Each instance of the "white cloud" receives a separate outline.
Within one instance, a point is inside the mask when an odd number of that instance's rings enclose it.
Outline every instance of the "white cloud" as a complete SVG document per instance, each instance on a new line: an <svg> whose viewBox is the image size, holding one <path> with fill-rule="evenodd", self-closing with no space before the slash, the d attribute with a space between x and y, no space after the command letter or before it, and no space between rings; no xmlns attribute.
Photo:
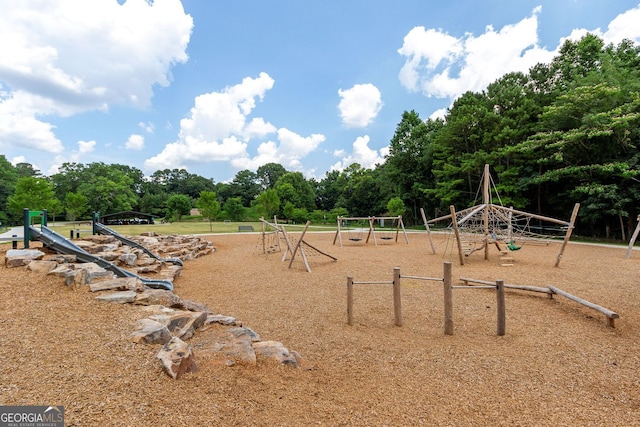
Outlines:
<svg viewBox="0 0 640 427"><path fill-rule="evenodd" d="M181 3L177 0L149 2L144 0L129 0L122 4L111 0L65 0L50 2L25 0L18 2L4 2L0 16L0 78L5 91L0 96L0 140L16 146L57 153L62 151L63 146L53 133L54 126L42 119L44 115L67 116L90 110L105 110L114 104L132 105L136 107L147 107L153 94L154 85L167 86L170 80L170 68L173 64L187 61L186 49L193 25L192 17L185 14Z"/></svg>
<svg viewBox="0 0 640 427"><path fill-rule="evenodd" d="M36 118L32 103L33 97L21 91L17 91L5 97L0 97L0 149L11 147L23 147L28 149L44 151L50 153L58 153L62 152L64 148L61 141L55 136L54 131L55 127L52 124L40 121Z"/></svg>
<svg viewBox="0 0 640 427"><path fill-rule="evenodd" d="M447 108L443 108L441 109L435 110L429 117L429 119L433 120L440 119L445 119L448 110Z"/></svg>
<svg viewBox="0 0 640 427"><path fill-rule="evenodd" d="M278 128L261 117L252 118L249 122L248 117L256 106L256 98L262 100L268 90L273 87L274 81L267 73L262 73L256 78L245 77L240 84L217 91L197 96L188 117L181 119L178 140L168 145L157 155L145 161L145 167L152 171L168 168L186 168L188 164L208 162L228 162L237 169L253 169L270 162L280 163L286 168L294 170L302 170L301 159L316 149L326 139L323 135L315 134L305 137L297 134L285 128ZM256 143L256 153L253 157L248 149ZM275 141L268 138L275 134Z"/></svg>
<svg viewBox="0 0 640 427"><path fill-rule="evenodd" d="M93 152L95 149L96 141L93 140L89 141L84 141L80 140L79 142L78 140L78 153L81 154L85 154Z"/></svg>
<svg viewBox="0 0 640 427"><path fill-rule="evenodd" d="M145 140L144 136L137 134L133 134L131 135L130 135L126 143L125 144L125 148L131 150L136 150L138 151L143 149L145 145Z"/></svg>
<svg viewBox="0 0 640 427"><path fill-rule="evenodd" d="M11 159L10 162L13 166L15 166L20 163L24 163L26 162L26 158L23 156L16 156Z"/></svg>
<svg viewBox="0 0 640 427"><path fill-rule="evenodd" d="M339 89L338 94L342 98L338 106L343 123L348 127L365 127L371 123L376 117L383 105L380 91L372 84L369 83L365 84L355 84L352 88L345 90Z"/></svg>
<svg viewBox="0 0 640 427"><path fill-rule="evenodd" d="M537 6L530 16L515 24L505 26L497 32L492 26L488 26L483 34L476 37L469 33L460 38L455 38L439 30L416 27L407 34L402 47L397 52L406 57L406 61L399 74L399 78L404 87L412 91L420 91L429 97L454 98L467 91L481 91L490 83L508 72L518 71L527 72L530 67L540 62L550 62L556 51L550 51L538 46L538 18L541 8Z"/></svg>
<svg viewBox="0 0 640 427"><path fill-rule="evenodd" d="M618 44L624 39L630 39L636 43L640 43L640 27L637 22L640 22L640 4L636 7L628 10L616 16L608 25L607 31L603 32L600 28L589 30L582 28L574 29L568 37L561 39L562 44L565 39L578 40L588 33L592 33L602 38L606 44Z"/></svg>
<svg viewBox="0 0 640 427"><path fill-rule="evenodd" d="M333 155L337 157L342 157L342 159L331 167L331 170L337 170L341 171L352 164L357 163L364 168L374 168L377 164L381 164L385 161L385 157L388 153L388 146L384 147L379 150L369 148L370 137L367 134L356 139L352 145L352 153L345 156L346 152L343 150L336 150Z"/></svg>
<svg viewBox="0 0 640 427"><path fill-rule="evenodd" d="M155 130L155 126L153 123L149 122L145 123L144 122L140 122L139 121L138 126L142 129L147 133L153 133Z"/></svg>
<svg viewBox="0 0 640 427"><path fill-rule="evenodd" d="M257 156L250 158L249 156L236 158L231 161L231 164L238 169L257 169L258 167L267 163L279 163L289 170L302 171L303 166L300 160L315 150L325 139L324 135L316 134L306 137L301 136L285 128L282 128L277 130L277 137L279 145L271 141L265 142L260 144L257 149Z"/></svg>

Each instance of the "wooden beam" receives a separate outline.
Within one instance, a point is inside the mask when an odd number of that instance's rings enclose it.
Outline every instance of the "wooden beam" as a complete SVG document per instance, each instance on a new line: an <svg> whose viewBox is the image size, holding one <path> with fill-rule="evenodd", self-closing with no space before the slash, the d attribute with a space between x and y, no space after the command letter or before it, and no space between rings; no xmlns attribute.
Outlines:
<svg viewBox="0 0 640 427"><path fill-rule="evenodd" d="M548 287L551 291L555 293L563 296L585 306L593 309L605 315L609 319L607 324L611 327L615 327L613 320L621 317L616 313L606 308L599 305L595 304L573 295L567 292L561 290L553 286L549 285Z"/></svg>
<svg viewBox="0 0 640 427"><path fill-rule="evenodd" d="M632 251L636 240L640 231L640 214L637 218L637 225L631 238L629 244L626 254L626 258L629 259L631 256Z"/></svg>
<svg viewBox="0 0 640 427"><path fill-rule="evenodd" d="M454 219L453 224L453 226L456 239L457 243L460 263L460 265L464 265L464 255L462 249L462 244L460 238L460 234L457 223ZM452 218L456 218L455 207L452 205L450 205L450 209Z"/></svg>
<svg viewBox="0 0 640 427"><path fill-rule="evenodd" d="M578 213L580 207L580 203L576 203L573 210L568 228L564 239L558 254L556 260L554 267L558 267L564 252L565 248L567 245L572 233Z"/></svg>
<svg viewBox="0 0 640 427"><path fill-rule="evenodd" d="M424 208L421 207L420 210L423 221L424 224L427 232L428 237L432 252L432 254L436 254L436 251L432 237L430 229L425 213Z"/></svg>

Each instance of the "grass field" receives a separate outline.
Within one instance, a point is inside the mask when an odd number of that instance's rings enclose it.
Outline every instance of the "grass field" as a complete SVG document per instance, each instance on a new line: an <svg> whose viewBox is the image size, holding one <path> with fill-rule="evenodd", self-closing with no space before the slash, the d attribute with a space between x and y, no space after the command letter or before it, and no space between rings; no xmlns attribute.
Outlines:
<svg viewBox="0 0 640 427"><path fill-rule="evenodd" d="M210 223L206 221L181 222L132 225L118 225L108 226L112 229L123 235L137 235L143 232L152 231L161 234L201 234L224 233L232 233L239 232L239 226L252 226L254 231L258 232L262 230L260 222L216 222ZM69 236L71 230L80 230L81 234L91 233L91 221L71 223L65 222L53 223L49 222L48 226L55 231L65 236ZM313 225L309 227L315 230L322 229L329 231L337 229L335 224L328 225ZM305 225L291 224L286 224L287 231L301 231Z"/></svg>

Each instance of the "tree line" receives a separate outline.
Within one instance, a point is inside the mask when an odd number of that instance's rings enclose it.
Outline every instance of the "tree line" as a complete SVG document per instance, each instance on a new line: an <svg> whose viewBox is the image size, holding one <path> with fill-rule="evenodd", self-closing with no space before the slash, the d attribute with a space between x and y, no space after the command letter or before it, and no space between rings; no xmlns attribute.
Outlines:
<svg viewBox="0 0 640 427"><path fill-rule="evenodd" d="M577 233L590 236L624 239L640 211L639 145L640 137L640 48L628 39L616 45L607 45L597 36L589 34L577 41L567 40L551 63L534 65L527 73L507 73L480 92L466 92L451 105L443 119L424 120L413 110L403 112L383 163L367 169L356 163L340 171L329 171L320 179L306 179L300 172L288 171L278 163L265 164L254 171L240 170L230 183L218 183L182 169L164 169L146 177L139 169L122 165L64 163L57 174L46 178L26 162L13 166L0 154L0 206L7 206L0 213L1 223L20 223L22 208L45 209L57 216L72 220L90 216L92 212L109 213L134 210L177 221L197 207L207 219L251 220L265 215L296 221L333 222L338 215L363 216L403 213L406 224L421 224L420 207L432 218L448 212L450 204L462 209L478 203L478 191L485 164L489 164L501 204L534 213L567 219L575 202L581 203Z"/></svg>

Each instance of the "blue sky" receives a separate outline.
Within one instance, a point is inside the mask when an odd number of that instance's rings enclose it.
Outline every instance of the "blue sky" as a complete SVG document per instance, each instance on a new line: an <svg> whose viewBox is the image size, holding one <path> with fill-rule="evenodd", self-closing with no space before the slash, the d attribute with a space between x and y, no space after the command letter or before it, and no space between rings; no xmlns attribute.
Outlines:
<svg viewBox="0 0 640 427"><path fill-rule="evenodd" d="M526 71L537 62L549 62L565 39L578 39L589 30L611 44L627 38L640 44L640 3L636 0L518 0L456 0L445 2L418 0L287 1L129 0L58 0L54 2L0 0L0 153L13 163L29 162L48 176L65 162L123 164L136 167L148 175L159 169L183 168L217 182L230 181L240 169L254 170L271 161L320 180L328 170L342 169L355 161L368 168L382 161L403 111L414 110L423 118L442 116L456 97L468 90L479 91L509 71Z"/></svg>

